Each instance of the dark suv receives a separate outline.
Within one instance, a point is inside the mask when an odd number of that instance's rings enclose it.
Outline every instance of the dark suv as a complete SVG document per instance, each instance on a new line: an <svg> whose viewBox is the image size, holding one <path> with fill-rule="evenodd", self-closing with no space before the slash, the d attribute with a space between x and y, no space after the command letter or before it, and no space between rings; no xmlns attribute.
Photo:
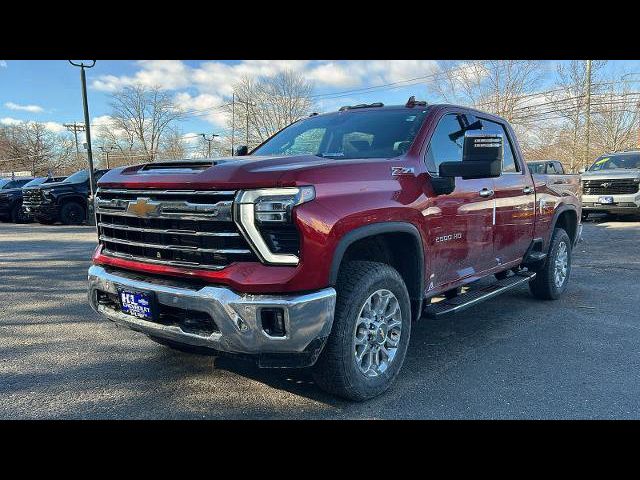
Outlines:
<svg viewBox="0 0 640 480"><path fill-rule="evenodd" d="M31 216L41 224L52 224L58 222L68 225L77 225L83 223L87 216L87 202L90 191L89 186L89 170L80 170L60 182L48 183L33 187L23 189L23 210L25 214ZM95 170L95 176L97 180L109 170Z"/></svg>
<svg viewBox="0 0 640 480"><path fill-rule="evenodd" d="M25 214L22 208L23 194L23 189L46 183L58 182L64 180L65 177L38 177L32 179L30 178L11 181L5 184L0 190L0 215L3 219L8 220L14 223L25 223L32 219Z"/></svg>

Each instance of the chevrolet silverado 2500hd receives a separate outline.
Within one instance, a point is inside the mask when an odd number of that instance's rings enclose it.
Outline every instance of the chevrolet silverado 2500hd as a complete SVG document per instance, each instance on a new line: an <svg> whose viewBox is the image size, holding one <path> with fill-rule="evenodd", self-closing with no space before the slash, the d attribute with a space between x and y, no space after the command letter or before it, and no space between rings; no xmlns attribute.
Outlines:
<svg viewBox="0 0 640 480"><path fill-rule="evenodd" d="M571 269L572 248L580 237L580 204L574 194L560 193L539 174L535 181L524 162L512 128L504 119L475 110L449 105L429 105L411 98L404 106L360 105L302 119L278 132L246 156L195 161L154 163L114 169L100 179L95 200L99 240L88 275L90 304L97 312L158 342L179 349L203 349L250 357L263 367L312 367L317 384L330 392L356 401L382 394L391 385L403 363L414 319L456 312L527 282L535 298L556 299L566 290ZM475 282L489 276L494 282Z"/></svg>

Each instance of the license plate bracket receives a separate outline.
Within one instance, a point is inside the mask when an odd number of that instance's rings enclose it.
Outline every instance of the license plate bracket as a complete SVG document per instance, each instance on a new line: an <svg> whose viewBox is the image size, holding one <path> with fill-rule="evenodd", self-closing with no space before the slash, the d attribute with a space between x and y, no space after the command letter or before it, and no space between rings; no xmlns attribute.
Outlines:
<svg viewBox="0 0 640 480"><path fill-rule="evenodd" d="M126 314L149 321L156 321L158 309L157 306L157 301L155 293L150 291L136 289L132 289L127 287L118 287L117 290L120 303L121 311Z"/></svg>
<svg viewBox="0 0 640 480"><path fill-rule="evenodd" d="M603 204L613 204L614 202L613 196L600 196L598 200L598 203Z"/></svg>

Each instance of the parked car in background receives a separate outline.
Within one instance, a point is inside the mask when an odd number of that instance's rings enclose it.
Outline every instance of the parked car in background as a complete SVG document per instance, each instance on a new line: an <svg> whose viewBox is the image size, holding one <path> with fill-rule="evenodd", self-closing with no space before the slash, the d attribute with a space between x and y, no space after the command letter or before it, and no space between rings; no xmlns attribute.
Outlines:
<svg viewBox="0 0 640 480"><path fill-rule="evenodd" d="M80 170L60 182L46 183L23 189L23 211L41 224L52 224L58 222L68 225L77 225L82 223L86 220L88 204L87 202L90 191L89 184L89 170ZM95 170L96 180L109 170Z"/></svg>
<svg viewBox="0 0 640 480"><path fill-rule="evenodd" d="M93 308L110 320L144 333L160 344L183 350L208 349L255 359L260 367L312 367L316 384L330 392L352 400L363 400L381 394L392 384L403 363L414 319L455 313L527 283L535 298L557 299L566 291L571 271L572 248L580 238L580 203L575 195L558 193L552 177L528 172L513 130L506 120L487 113L450 105L427 105L412 98L403 106L357 105L303 119L283 129L245 156L211 160L153 163L113 169L99 181L95 201L100 240L89 273L89 300ZM493 282L475 283L484 278Z"/></svg>
<svg viewBox="0 0 640 480"><path fill-rule="evenodd" d="M15 223L24 223L33 220L30 216L26 215L22 208L23 194L23 189L28 188L45 183L50 183L64 180L65 177L38 177L31 179L20 179L27 183L16 181L12 187L3 188L0 192L0 217ZM14 185L19 185L22 183L22 187Z"/></svg>
<svg viewBox="0 0 640 480"><path fill-rule="evenodd" d="M547 160L543 161L537 161L527 162L527 166L532 175L537 189L542 188L543 184L547 188L552 190L559 195L571 195L577 197L580 195L580 175L566 173L563 164L556 160Z"/></svg>
<svg viewBox="0 0 640 480"><path fill-rule="evenodd" d="M560 161L554 160L546 160L542 161L531 161L526 163L531 173L536 174L536 173L543 174L564 174L565 170L563 165Z"/></svg>
<svg viewBox="0 0 640 480"><path fill-rule="evenodd" d="M4 179L0 179L0 218L4 220L9 220L14 222L18 222L23 220L22 212L20 207L22 196L21 187L22 187L33 179L32 177L25 177L27 178Z"/></svg>
<svg viewBox="0 0 640 480"><path fill-rule="evenodd" d="M583 219L587 218L590 213L602 212L614 214L640 214L640 151L627 151L607 154L600 156L582 175L582 191Z"/></svg>

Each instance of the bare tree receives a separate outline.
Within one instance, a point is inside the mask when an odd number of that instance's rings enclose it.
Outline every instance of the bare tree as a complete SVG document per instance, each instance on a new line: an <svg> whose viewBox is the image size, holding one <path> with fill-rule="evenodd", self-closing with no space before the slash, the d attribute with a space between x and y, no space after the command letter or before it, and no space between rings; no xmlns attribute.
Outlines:
<svg viewBox="0 0 640 480"><path fill-rule="evenodd" d="M170 128L161 143L159 155L162 159L175 160L187 158L187 152L184 138L182 132L176 128Z"/></svg>
<svg viewBox="0 0 640 480"><path fill-rule="evenodd" d="M517 114L517 110L523 103L527 94L535 90L538 86L544 73L543 62L535 60L483 60L485 61L455 62L444 62L444 69L434 77L428 86L429 90L447 102L470 106L499 115L516 125L523 123Z"/></svg>
<svg viewBox="0 0 640 480"><path fill-rule="evenodd" d="M229 126L233 128L237 139L236 144L244 144L248 136L249 147L254 147L281 129L293 122L311 113L314 105L311 95L313 91L313 84L307 81L302 74L291 71L284 71L274 76L257 79L245 77L234 86L234 90L236 101L234 106L229 105L225 106L225 110L229 117ZM232 122L232 110L234 118Z"/></svg>
<svg viewBox="0 0 640 480"><path fill-rule="evenodd" d="M630 92L626 84L622 91L617 91L612 84L607 92L598 96L594 103L593 126L592 138L595 149L600 152L610 152L633 148L636 144L637 137L636 126L639 118L638 109L638 95Z"/></svg>
<svg viewBox="0 0 640 480"><path fill-rule="evenodd" d="M136 142L140 149L152 160L160 147L164 135L173 123L184 118L185 114L175 103L171 95L157 87L152 88L140 85L126 87L113 95L111 103L112 111L112 129L120 134L113 133L115 144L122 145L123 140L130 139Z"/></svg>

